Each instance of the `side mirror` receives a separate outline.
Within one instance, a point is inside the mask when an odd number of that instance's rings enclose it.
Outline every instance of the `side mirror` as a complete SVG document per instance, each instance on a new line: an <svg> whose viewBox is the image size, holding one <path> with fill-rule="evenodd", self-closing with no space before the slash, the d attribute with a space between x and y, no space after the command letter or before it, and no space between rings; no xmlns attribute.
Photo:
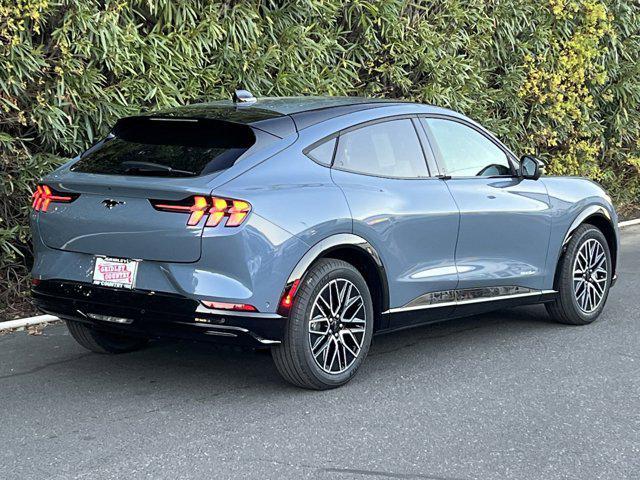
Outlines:
<svg viewBox="0 0 640 480"><path fill-rule="evenodd" d="M521 178L536 180L543 174L544 174L545 164L543 161L532 156L525 155L520 158L520 174Z"/></svg>

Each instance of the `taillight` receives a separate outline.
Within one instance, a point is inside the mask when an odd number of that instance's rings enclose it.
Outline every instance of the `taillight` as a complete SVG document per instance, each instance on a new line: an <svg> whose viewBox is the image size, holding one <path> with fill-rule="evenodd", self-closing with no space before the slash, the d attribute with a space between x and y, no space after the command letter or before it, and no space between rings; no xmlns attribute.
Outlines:
<svg viewBox="0 0 640 480"><path fill-rule="evenodd" d="M214 227L220 224L224 218L227 218L225 226L230 227L236 227L242 224L251 210L251 205L246 201L216 197L193 196L186 199L177 201L157 200L150 200L153 207L158 210L171 212L188 213L190 214L187 224L189 226L194 226L198 225L202 218L206 217L205 227Z"/></svg>
<svg viewBox="0 0 640 480"><path fill-rule="evenodd" d="M206 226L215 227L221 222L225 215L228 209L228 204L227 200L222 198L214 197L212 200L212 205L209 211L209 217L207 221Z"/></svg>
<svg viewBox="0 0 640 480"><path fill-rule="evenodd" d="M162 203L164 201L159 201L151 200L153 207L158 210L173 212L190 213L189 219L187 221L187 225L194 226L198 224L209 208L209 202L207 198L203 196L194 196L180 201L174 202L166 201Z"/></svg>
<svg viewBox="0 0 640 480"><path fill-rule="evenodd" d="M75 194L59 192L46 185L38 185L32 196L32 205L35 211L45 212L48 210L50 203L68 203L72 202L79 197L79 194Z"/></svg>
<svg viewBox="0 0 640 480"><path fill-rule="evenodd" d="M229 217L226 223L226 226L231 227L239 226L244 220L249 213L251 209L250 204L244 201L236 200L232 200L232 204L228 211Z"/></svg>

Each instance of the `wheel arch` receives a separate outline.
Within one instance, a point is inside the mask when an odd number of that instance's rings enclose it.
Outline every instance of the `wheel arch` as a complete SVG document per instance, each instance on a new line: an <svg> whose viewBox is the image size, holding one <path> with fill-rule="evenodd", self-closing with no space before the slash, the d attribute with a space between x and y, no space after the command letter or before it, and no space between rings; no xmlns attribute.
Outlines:
<svg viewBox="0 0 640 480"><path fill-rule="evenodd" d="M324 258L333 258L343 260L354 266L363 276L370 290L375 314L374 331L382 327L382 312L389 309L389 292L387 276L383 263L377 251L363 238L353 234L336 234L317 243L304 255L290 274L287 285L302 278L312 265L318 260Z"/></svg>
<svg viewBox="0 0 640 480"><path fill-rule="evenodd" d="M612 216L607 209L599 205L591 205L583 210L575 219L572 223L564 237L560 254L556 263L556 269L554 277L554 288L558 278L560 261L564 254L567 246L577 228L584 224L589 224L599 229L605 237L612 257L612 277L615 278L618 252L618 234L613 222Z"/></svg>

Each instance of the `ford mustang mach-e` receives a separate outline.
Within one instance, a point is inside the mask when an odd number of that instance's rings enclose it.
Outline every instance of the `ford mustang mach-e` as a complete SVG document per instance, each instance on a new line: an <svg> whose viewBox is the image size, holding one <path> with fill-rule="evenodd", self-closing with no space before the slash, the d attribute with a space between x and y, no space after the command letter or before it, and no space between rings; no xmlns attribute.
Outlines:
<svg viewBox="0 0 640 480"><path fill-rule="evenodd" d="M602 311L615 278L618 247L617 217L610 199L600 186L588 179L542 176L544 165L528 155L520 158L481 125L458 113L429 105L359 98L313 97L256 99L246 91L238 91L233 100L194 105L120 119L105 139L41 180L34 193L31 220L34 247L33 296L39 309L65 319L71 334L82 346L99 353L131 352L158 336L188 337L271 348L276 367L286 380L303 388L322 389L344 385L359 369L376 333L523 304L544 303L555 321L579 326L593 322Z"/></svg>

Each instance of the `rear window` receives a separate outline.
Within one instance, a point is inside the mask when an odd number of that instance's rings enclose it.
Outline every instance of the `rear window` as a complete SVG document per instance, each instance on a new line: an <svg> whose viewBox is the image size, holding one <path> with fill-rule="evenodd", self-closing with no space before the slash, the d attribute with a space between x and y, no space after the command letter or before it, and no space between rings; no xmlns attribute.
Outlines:
<svg viewBox="0 0 640 480"><path fill-rule="evenodd" d="M139 117L129 117L119 121L110 136L87 151L71 169L79 172L105 174L172 177L183 177L204 175L230 168L255 142L255 136L250 126L211 119L186 119Z"/></svg>

